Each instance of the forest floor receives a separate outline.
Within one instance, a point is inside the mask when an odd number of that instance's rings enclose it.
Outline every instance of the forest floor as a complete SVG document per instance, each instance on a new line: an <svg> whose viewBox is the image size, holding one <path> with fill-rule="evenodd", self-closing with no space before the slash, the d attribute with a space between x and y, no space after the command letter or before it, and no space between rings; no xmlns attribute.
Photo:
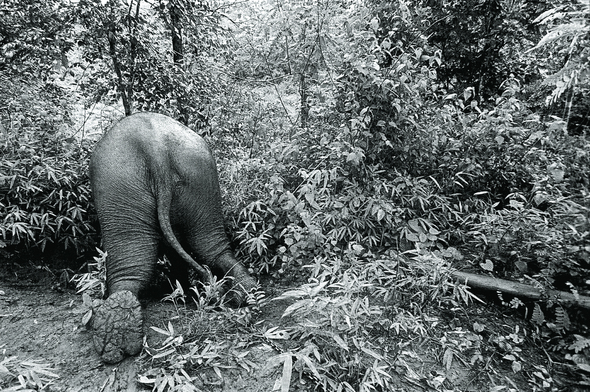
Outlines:
<svg viewBox="0 0 590 392"><path fill-rule="evenodd" d="M69 289L61 289L57 278L44 268L8 266L0 258L0 370L0 390L83 391L151 391L154 385L138 383L154 360L144 351L141 355L114 366L103 364L92 346L91 335L80 322L88 309L83 305L82 296ZM551 360L550 355L526 332L531 330L527 322L512 315L505 315L495 305L473 304L458 311L451 309L424 309L424 317L439 320L427 338L406 338L405 349L399 353L400 366L396 391L580 391L584 389L569 388L568 372ZM283 367L277 365L277 357L289 342L273 342L245 337L243 341L249 342L242 349L247 366L231 366L208 370L194 376L195 390L216 391L280 391ZM480 336L505 337L505 342L519 347L517 356L521 359L522 369L515 369L513 362L502 358L502 354L486 352L492 345L482 344L481 354L487 361L474 367L470 355L461 355L457 349L453 362L446 357L440 338L444 332L445 339L456 338L460 345ZM181 337L191 313L180 310L172 303L153 300L145 304L147 344L153 348L166 338L149 327L153 325L165 330L170 322L177 328L176 333ZM285 327L285 321L281 316L288 303L272 300L256 317L258 330L268 330L271 326ZM294 367L290 391L313 390L310 381L298 376ZM36 385L37 389L19 389L18 375ZM275 286L267 291L269 297L276 296L286 289ZM477 335L471 332L475 325L485 326L486 334ZM217 314L211 312L211 321ZM231 342L241 341L239 337Z"/></svg>

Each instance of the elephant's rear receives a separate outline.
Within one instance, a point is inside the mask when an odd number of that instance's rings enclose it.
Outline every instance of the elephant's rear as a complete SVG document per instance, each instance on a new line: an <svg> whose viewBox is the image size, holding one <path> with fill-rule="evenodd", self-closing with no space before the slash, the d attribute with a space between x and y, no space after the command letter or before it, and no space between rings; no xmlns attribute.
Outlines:
<svg viewBox="0 0 590 392"><path fill-rule="evenodd" d="M129 290L137 294L145 283L149 281L155 264L162 235L188 263L198 266L180 245L171 229L170 211L180 203L185 210L173 215L183 217L189 226L200 220L210 225L214 223L220 235L218 252L222 253L229 245L223 229L217 173L211 152L202 138L183 125L168 117L153 113L138 113L123 119L110 129L98 143L92 155L90 165L90 175L94 198L102 232L104 246L108 252L107 269L107 285L110 292ZM218 254L200 254L206 261L216 259ZM192 195L182 191L188 187L192 189ZM195 199L206 205L196 206ZM200 208L201 214L194 213L195 208ZM205 201L213 198L214 202ZM173 204L173 200L181 200ZM190 249L201 253L198 249Z"/></svg>
<svg viewBox="0 0 590 392"><path fill-rule="evenodd" d="M100 224L103 244L108 254L107 261L107 286L109 293L127 289L137 295L151 276L156 261L159 236L157 228L156 203L144 154L144 143L141 135L145 124L132 116L122 120L110 130L105 135L97 144L90 161L90 177L94 200ZM129 268L119 268L126 265Z"/></svg>
<svg viewBox="0 0 590 392"><path fill-rule="evenodd" d="M107 252L107 285L109 297L102 308L96 313L94 342L98 351L106 362L116 362L125 355L134 354L141 349L141 318L138 314L137 296L150 280L163 242L167 242L186 262L198 270L199 266L187 251L190 251L211 268L217 267L234 279L234 287L240 288L236 298L242 303L245 294L257 284L241 263L235 259L224 231L219 187L214 159L204 140L186 127L168 117L151 113L144 113L126 117L119 122L98 142L90 162L90 178L104 246ZM180 232L181 240L188 248L183 248L174 231Z"/></svg>

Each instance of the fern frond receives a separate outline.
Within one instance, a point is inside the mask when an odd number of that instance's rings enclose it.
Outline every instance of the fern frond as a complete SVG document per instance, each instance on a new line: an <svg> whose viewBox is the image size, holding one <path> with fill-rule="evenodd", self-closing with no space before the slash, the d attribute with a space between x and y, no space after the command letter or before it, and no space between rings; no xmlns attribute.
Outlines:
<svg viewBox="0 0 590 392"><path fill-rule="evenodd" d="M537 325L541 325L545 320L545 316L538 303L535 303L531 319L531 321Z"/></svg>
<svg viewBox="0 0 590 392"><path fill-rule="evenodd" d="M556 322L555 323L558 330L566 330L570 328L571 324L569 317L566 311L563 307L559 306L555 309Z"/></svg>

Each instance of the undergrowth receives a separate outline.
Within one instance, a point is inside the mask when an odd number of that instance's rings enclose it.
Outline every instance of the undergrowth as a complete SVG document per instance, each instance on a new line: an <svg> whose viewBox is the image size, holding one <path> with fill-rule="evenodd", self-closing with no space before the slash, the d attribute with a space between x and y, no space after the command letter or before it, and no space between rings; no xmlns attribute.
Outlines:
<svg viewBox="0 0 590 392"><path fill-rule="evenodd" d="M583 176L590 164L588 139L566 134L565 123L557 119L543 120L531 112L510 90L492 106L480 109L476 103L468 105L469 94L447 97L436 110L429 111L426 102L414 97L420 108L401 108L396 124L387 124L370 117L381 101L374 99L373 106L348 112L341 126L322 124L290 134L289 139L271 139L265 157L242 161L233 178L247 178L246 184L228 183L231 194L243 194L240 205L229 206L235 240L239 242L238 255L262 274L270 273L277 280L300 283L314 276L317 280L320 272L348 269L350 256L360 257L411 251L417 258L434 256L448 260L452 267L524 282L540 289L559 289L579 296L590 293L587 273L589 268L590 202L587 179ZM371 341L349 341L338 335L325 334L328 326L308 317L306 310L321 317L336 304L348 305L344 292L333 300L332 296L309 298L299 310L311 325L318 325L318 331L288 331L306 342L301 348L306 354L296 352L280 357L281 364L297 369L305 368L310 379L320 379L323 390L358 390L360 386L340 377L348 371L378 390L388 388L388 378L374 369L362 368L364 362L390 363L381 356L363 353L361 346L371 350ZM588 381L584 371L588 352L578 349L588 334L586 319L578 310L551 300L529 304L516 298L499 301L509 309L521 309L531 321L526 339L538 346L542 339L551 339L550 349L570 361L578 379ZM524 363L519 347L523 340L508 335L487 340L515 372L520 372ZM457 332L474 339L469 347L444 347L443 362L448 364L455 358L465 358L461 350L476 351L482 337L479 331ZM545 388L552 383L547 368L526 370L530 383ZM434 283L428 287L436 291L420 290L411 295L437 302L449 288ZM317 341L336 343L337 355L320 366L317 357L325 358ZM366 70L364 83L383 83L378 71ZM368 356L350 368L334 370L343 360ZM456 310L466 309L469 292L461 290L463 302L457 301ZM381 268L376 258L368 257L364 269ZM338 273L335 282L343 286L350 276ZM262 184L265 192L253 191L247 184ZM471 364L487 368L489 361L481 363L476 355ZM394 296L394 303L403 307L404 298ZM416 116L421 109L431 113L427 117ZM381 313L385 304L372 305ZM404 115L411 124L401 126ZM367 82L366 75L375 75L375 80ZM417 301L413 306L418 308L427 302ZM420 75L410 74L411 78L420 79ZM371 333L363 329L364 338Z"/></svg>
<svg viewBox="0 0 590 392"><path fill-rule="evenodd" d="M10 356L2 355L2 360L0 360L0 387L4 391L44 390L50 386L55 379L59 378L59 375L55 373L55 369L49 364L34 360L21 360L14 356ZM3 346L0 346L0 350L2 350Z"/></svg>
<svg viewBox="0 0 590 392"><path fill-rule="evenodd" d="M163 299L173 303L177 311L181 325L179 332L170 320L164 327L154 326L149 327L160 337L160 343L155 346L144 344L145 362L144 370L139 377L139 382L159 391L174 390L199 391L198 384L219 385L223 379L223 373L232 369L238 369L249 372L257 366L249 354L252 344L263 339L263 334L253 333L255 321L266 301L264 294L261 290L248 296L248 307L237 309L225 307L223 297L218 296L219 285L204 286L203 290L190 289L195 291L192 296L185 294L181 286L177 283L175 292ZM187 306L189 300L192 306Z"/></svg>
<svg viewBox="0 0 590 392"><path fill-rule="evenodd" d="M230 309L213 300L217 297L204 294L192 299L179 288L166 299L174 304L177 315L161 325L149 327L157 337L144 345L139 382L157 391L223 389L236 372L263 374L274 379L274 390L369 391L419 390L426 388L436 391L454 390L456 372L464 374L473 388L516 391L523 382L539 390L551 390L556 386L544 358L528 358L530 345L541 339L537 331L523 323L508 323L469 316L465 308L481 301L464 285L456 283L450 278L451 260L457 256L454 252L444 256L431 254L405 258L394 252L378 256L352 248L344 252L344 257L316 258L311 266L309 282L288 290L269 300L260 292L251 298L249 309ZM589 344L580 335L567 349L580 358L588 354ZM283 308L281 319L268 318L270 309L277 306Z"/></svg>
<svg viewBox="0 0 590 392"><path fill-rule="evenodd" d="M72 250L77 253L90 249L94 241L92 236L94 229L90 219L93 209L87 175L90 141L77 139L70 128L70 121L66 116L68 104L64 98L65 92L53 84L29 85L3 79L0 95L11 97L0 108L8 113L7 121L0 122L7 132L0 132L0 219L0 247L19 250L36 248L42 251L48 248Z"/></svg>

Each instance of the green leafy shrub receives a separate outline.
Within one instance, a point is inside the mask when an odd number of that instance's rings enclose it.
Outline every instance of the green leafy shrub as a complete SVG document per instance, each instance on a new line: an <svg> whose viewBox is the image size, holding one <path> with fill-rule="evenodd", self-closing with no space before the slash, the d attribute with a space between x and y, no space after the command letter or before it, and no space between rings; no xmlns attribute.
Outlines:
<svg viewBox="0 0 590 392"><path fill-rule="evenodd" d="M538 124L538 117L527 115L526 107L514 97L503 97L498 100L498 104L491 110L481 110L473 115L454 112L464 120L454 129L441 126L438 137L439 142L434 146L431 173L440 181L443 192L448 194L459 193L465 198L486 193L492 203L499 203L499 208L503 207L506 196L513 192L529 193L540 170L545 171L545 165L549 158L543 148L538 148L536 144L542 136L537 130L522 126L523 120ZM442 110L455 111L451 106L444 106ZM461 111L462 102L455 102Z"/></svg>
<svg viewBox="0 0 590 392"><path fill-rule="evenodd" d="M417 178L394 171L387 173L378 169L376 165L366 164L364 154L349 142L351 133L349 129L326 128L319 138L308 132L287 142L276 142L272 154L265 165L258 161L250 164L250 175L266 177L265 189L254 201L242 208L234 229L236 238L241 241L240 255L263 272L276 265L282 273L285 268L308 263L316 257L340 254L354 244L360 248L373 250L392 248L410 249L416 246L423 249L440 247L448 240L441 232L439 225L447 226L448 222L440 218L452 214L449 198L439 195L436 181L426 178ZM310 151L305 156L300 151Z"/></svg>
<svg viewBox="0 0 590 392"><path fill-rule="evenodd" d="M8 101L9 109L15 111L6 122L6 132L0 132L0 233L0 245L44 249L51 244L67 249L73 248L78 252L88 249L93 243L91 236L94 230L89 218L92 211L90 188L86 172L89 154L89 143L70 136L63 113L55 103L59 101L61 93L48 85L39 91L32 88L22 93L18 100ZM5 97L9 92L3 92Z"/></svg>
<svg viewBox="0 0 590 392"><path fill-rule="evenodd" d="M1 185L3 197L0 201L0 214L2 218L0 229L2 240L6 245L21 245L38 247L44 250L47 245L52 243L62 245L65 249L73 248L77 251L85 250L92 242L88 234L94 232L89 220L91 205L90 187L86 176L87 150L72 146L58 135L52 141L54 150L43 148L40 138L33 131L5 136L0 139L0 149L5 158L0 163L3 174Z"/></svg>
<svg viewBox="0 0 590 392"><path fill-rule="evenodd" d="M538 69L535 65L538 60L528 51L540 37L539 30L535 29L533 19L548 8L546 2L510 4L495 0L474 0L470 1L441 3L430 1L424 2L430 23L428 27L428 42L443 52L443 62L437 69L440 80L444 83L446 88L462 90L468 87L474 87L478 96L493 97L502 93L502 84L512 74L520 80L529 83L539 78Z"/></svg>
<svg viewBox="0 0 590 392"><path fill-rule="evenodd" d="M317 269L319 264L334 257L346 262L341 256L351 249L357 252L381 252L386 249L447 252L457 248L467 259L455 258L455 262L514 278L529 276L539 285L586 291L588 286L582 278L587 272L587 213L588 143L583 138L566 135L563 122L544 122L520 99L520 83L511 77L503 83L504 93L488 106L482 107L470 87L462 95L448 94L437 81L434 70L441 60L436 53L428 55L428 47L396 47L391 53L391 67L380 61L386 49L375 40L366 40L373 50L343 65L337 84L339 94L335 105L340 115L329 118L337 124L316 123L312 128L292 132L288 141L279 140L272 143L268 153L252 168L247 164L242 168L259 179L265 190L242 208L234 227L235 236L241 243L238 254L257 269L294 277L304 275L301 266ZM376 32L367 31L363 38L372 37Z"/></svg>
<svg viewBox="0 0 590 392"><path fill-rule="evenodd" d="M370 167L388 183L395 183L405 177L415 204L409 205L390 195L386 199L396 212L407 206L405 213L397 215L398 234L418 247L453 245L465 250L475 262L486 263L489 259L499 271L510 277L532 272L540 282L550 285L571 274L574 287L586 289L585 281L576 277L584 275L588 268L587 254L580 242L587 231L588 143L584 138L567 135L563 121L544 122L517 98L521 91L520 82L511 76L502 85L504 91L490 107L481 107L472 88L467 88L462 96L447 93L438 83L434 69L443 59L427 55L429 48L418 40L388 51L381 45L374 44L372 55L359 56L359 61L344 69L339 81L339 109L348 122L344 128L352 161L358 156L361 170L349 170L360 185L368 178L376 178L364 168ZM387 52L391 55L391 65L383 61L379 67L374 63Z"/></svg>
<svg viewBox="0 0 590 392"><path fill-rule="evenodd" d="M0 17L0 23L2 27L2 45L0 49L0 68L3 74L21 77L26 76L27 80L46 77L57 63L67 63L66 52L74 45L70 35L74 19L71 13L71 4L60 0L50 0L42 2L31 0L20 1L14 0L3 1Z"/></svg>
<svg viewBox="0 0 590 392"><path fill-rule="evenodd" d="M341 113L349 131L349 142L366 157L367 163L381 165L384 170L395 169L417 176L423 175L432 165L432 146L436 141L437 134L429 131L429 127L424 126L424 116L431 114L426 111L426 100L430 97L436 77L433 66L441 60L438 54L428 55L421 47L408 50L396 57L396 61L388 68L380 69L377 64L380 57L372 56L345 65L342 76L338 80L338 97L335 109ZM381 48L377 46L376 51L383 52Z"/></svg>
<svg viewBox="0 0 590 392"><path fill-rule="evenodd" d="M438 319L422 317L422 309L429 304L438 307L448 305L457 307L471 302L474 297L464 286L453 283L449 277L449 263L439 257L432 256L408 260L392 252L381 258L370 255L360 256L355 249L347 249L342 258L334 257L317 260L313 268L311 282L284 293L275 300L288 300L295 301L286 308L282 317L290 321L290 326L286 331L290 339L300 343L274 358L277 364L283 364L283 376L287 369L297 372L317 388L327 391L389 390L400 387L399 375L405 374L403 364L411 350L407 341L418 338L425 338L434 332ZM433 372L426 377L434 377Z"/></svg>

